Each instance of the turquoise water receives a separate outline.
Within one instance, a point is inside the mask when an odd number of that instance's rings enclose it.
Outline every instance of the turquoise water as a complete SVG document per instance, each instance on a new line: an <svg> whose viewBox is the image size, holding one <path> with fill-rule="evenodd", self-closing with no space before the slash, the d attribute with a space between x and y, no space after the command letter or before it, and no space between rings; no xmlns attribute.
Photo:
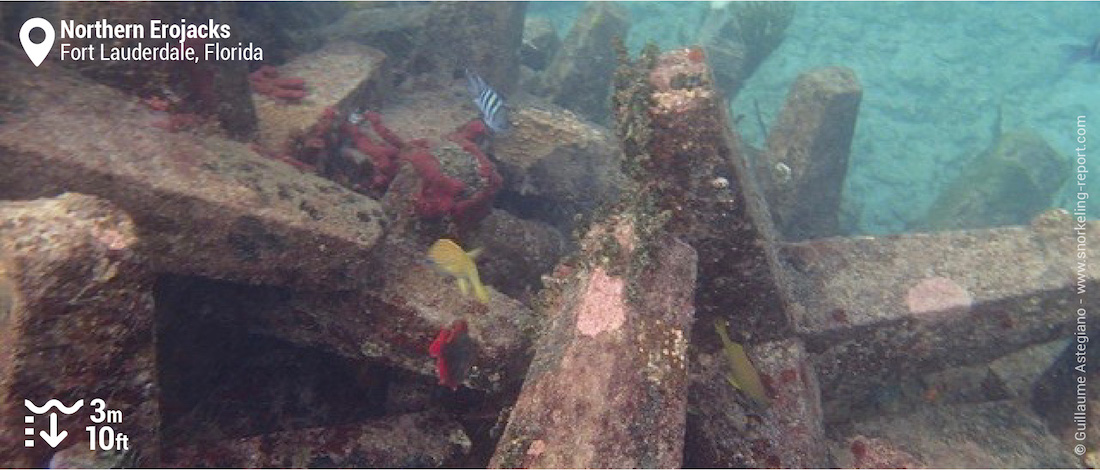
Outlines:
<svg viewBox="0 0 1100 470"><path fill-rule="evenodd" d="M840 65L854 69L865 90L855 133L842 206L842 224L849 233L881 234L904 231L924 216L935 197L969 159L990 145L999 106L1003 109L1003 130L1029 128L1039 132L1058 153L1073 156L1077 115L1094 116L1100 103L1100 63L1068 62L1062 45L1089 43L1099 32L1095 19L1100 17L1100 2L799 2L783 43L758 69L731 105L732 114L752 115L753 101L758 101L765 121L770 123L781 107L790 86L799 73L815 66ZM635 51L650 40L665 48L693 44L693 33L712 4L705 2L625 2L633 20L628 43ZM535 2L529 9L529 16L546 15L554 21L564 37L583 4L576 2ZM755 119L745 119L738 130L750 144L760 146L763 138ZM1072 196L1068 183L1050 205L1070 209ZM1088 168L1100 171L1094 159Z"/></svg>

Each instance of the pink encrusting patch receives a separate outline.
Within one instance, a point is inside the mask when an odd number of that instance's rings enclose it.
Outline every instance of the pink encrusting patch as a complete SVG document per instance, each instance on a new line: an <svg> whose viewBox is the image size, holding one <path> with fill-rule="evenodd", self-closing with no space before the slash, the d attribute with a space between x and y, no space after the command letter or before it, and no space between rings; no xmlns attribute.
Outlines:
<svg viewBox="0 0 1100 470"><path fill-rule="evenodd" d="M624 281L620 278L610 276L600 267L596 267L591 276L578 309L576 324L577 329L583 334L589 336L594 336L600 333L619 329L625 321L626 312L624 303Z"/></svg>
<svg viewBox="0 0 1100 470"><path fill-rule="evenodd" d="M973 300L969 292L956 282L948 278L938 276L923 279L908 291L906 300L910 313L921 314L954 310L967 310L972 306Z"/></svg>

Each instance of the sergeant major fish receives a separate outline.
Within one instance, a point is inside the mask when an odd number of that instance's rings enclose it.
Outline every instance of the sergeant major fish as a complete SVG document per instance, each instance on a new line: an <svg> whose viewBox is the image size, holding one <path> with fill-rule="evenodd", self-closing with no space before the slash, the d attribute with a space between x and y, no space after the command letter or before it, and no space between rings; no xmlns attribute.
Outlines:
<svg viewBox="0 0 1100 470"><path fill-rule="evenodd" d="M466 253L455 241L448 239L439 239L428 249L428 256L438 269L456 278L460 291L465 295L469 295L472 289L474 297L483 304L488 304L489 300L488 292L480 280L474 260L481 250L474 250Z"/></svg>
<svg viewBox="0 0 1100 470"><path fill-rule="evenodd" d="M477 74L466 68L467 88L473 97L473 101L481 113L483 122L495 133L503 133L509 131L508 113L503 98Z"/></svg>

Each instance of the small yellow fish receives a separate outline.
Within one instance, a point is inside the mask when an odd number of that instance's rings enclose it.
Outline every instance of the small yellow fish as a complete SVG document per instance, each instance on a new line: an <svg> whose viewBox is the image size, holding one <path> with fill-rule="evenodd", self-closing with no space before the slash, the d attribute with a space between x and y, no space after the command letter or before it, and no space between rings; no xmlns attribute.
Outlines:
<svg viewBox="0 0 1100 470"><path fill-rule="evenodd" d="M455 242L449 239L440 239L433 244L428 251L428 256L437 267L444 272L456 278L461 292L465 295L469 295L472 288L474 297L483 304L488 304L489 300L488 292L480 280L474 259L480 253L480 249L466 252Z"/></svg>
<svg viewBox="0 0 1100 470"><path fill-rule="evenodd" d="M727 378L730 384L747 395L755 405L761 409L765 409L770 405L770 401L766 393L759 374L746 354L742 345L731 340L726 331L727 323L721 320L715 320L715 329L723 344L723 348L731 369L731 373Z"/></svg>

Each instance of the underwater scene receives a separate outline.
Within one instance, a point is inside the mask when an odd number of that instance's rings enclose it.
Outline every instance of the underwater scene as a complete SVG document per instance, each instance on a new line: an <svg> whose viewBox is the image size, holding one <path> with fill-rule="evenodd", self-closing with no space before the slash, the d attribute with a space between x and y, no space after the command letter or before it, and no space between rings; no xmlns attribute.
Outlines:
<svg viewBox="0 0 1100 470"><path fill-rule="evenodd" d="M1100 468L1100 378L1097 353L1100 204L1090 199L1100 168L1092 123L1100 109L1100 3L1096 2L0 2L0 468Z"/></svg>

